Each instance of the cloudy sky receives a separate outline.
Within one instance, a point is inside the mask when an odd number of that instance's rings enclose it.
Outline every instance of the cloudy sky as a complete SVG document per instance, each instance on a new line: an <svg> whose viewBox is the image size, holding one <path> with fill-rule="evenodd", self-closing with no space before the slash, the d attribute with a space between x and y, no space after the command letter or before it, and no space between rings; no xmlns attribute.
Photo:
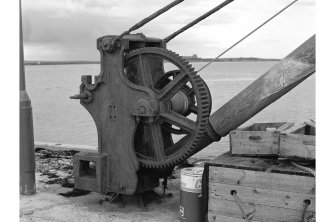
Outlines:
<svg viewBox="0 0 335 222"><path fill-rule="evenodd" d="M120 34L145 17L171 2L172 0L42 0L22 0L25 60L99 60L99 54L96 48L96 38L111 34ZM220 53L293 0L236 0L213 15L175 38L168 43L168 48L182 55L188 55L197 54L201 57L214 57ZM315 33L315 0L300 0L287 10L222 57L246 57L250 56L272 58L282 58ZM163 38L222 2L224 0L186 0L133 33L142 32L147 36Z"/></svg>

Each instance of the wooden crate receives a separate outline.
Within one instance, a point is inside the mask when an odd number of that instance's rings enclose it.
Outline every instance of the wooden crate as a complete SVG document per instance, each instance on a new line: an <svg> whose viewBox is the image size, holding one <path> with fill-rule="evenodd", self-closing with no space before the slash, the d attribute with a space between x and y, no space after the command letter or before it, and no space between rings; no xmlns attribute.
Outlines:
<svg viewBox="0 0 335 222"><path fill-rule="evenodd" d="M281 157L298 159L296 158L311 160L315 160L315 136L316 130L314 122L305 122L300 124L296 124L292 127L285 130L281 132L280 137L280 141L279 156Z"/></svg>
<svg viewBox="0 0 335 222"><path fill-rule="evenodd" d="M255 123L249 126L232 131L229 135L230 137L230 150L233 155L252 156L277 156L279 152L279 142L280 132L292 126L294 123L286 122L280 122L276 123Z"/></svg>
<svg viewBox="0 0 335 222"><path fill-rule="evenodd" d="M306 218L312 219L315 218L315 178L308 173L298 169L286 161L279 161L274 159L270 159L246 157L232 156L229 152L219 156L212 161L205 164L205 169L203 179L203 193L206 205L208 203L204 213L207 214L208 221L241 222L246 222L237 203L231 193L234 190L245 213L248 214L253 213L253 217L248 221L261 221L272 222L276 221L297 222L301 220L306 199L310 201L305 214Z"/></svg>

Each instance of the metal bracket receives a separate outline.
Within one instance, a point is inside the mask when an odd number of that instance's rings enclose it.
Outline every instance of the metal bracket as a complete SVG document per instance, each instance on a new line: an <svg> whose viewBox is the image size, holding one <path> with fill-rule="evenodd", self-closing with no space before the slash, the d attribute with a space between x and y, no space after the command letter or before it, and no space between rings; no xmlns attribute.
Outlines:
<svg viewBox="0 0 335 222"><path fill-rule="evenodd" d="M73 158L73 163L74 187L77 189L88 190L97 192L102 193L105 189L104 185L107 183L104 181L106 178L106 174L108 154L104 153L81 152L74 155Z"/></svg>

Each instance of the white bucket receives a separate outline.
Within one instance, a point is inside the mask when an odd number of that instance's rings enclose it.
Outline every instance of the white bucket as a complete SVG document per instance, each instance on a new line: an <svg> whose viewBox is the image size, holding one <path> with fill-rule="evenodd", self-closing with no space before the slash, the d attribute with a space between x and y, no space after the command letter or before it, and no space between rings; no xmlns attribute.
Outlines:
<svg viewBox="0 0 335 222"><path fill-rule="evenodd" d="M188 192L197 193L201 193L202 177L203 172L204 168L202 167L193 167L191 168L185 168L181 170L181 190Z"/></svg>
<svg viewBox="0 0 335 222"><path fill-rule="evenodd" d="M203 206L202 201L203 203L202 192L202 176L204 168L202 167L195 167L191 168L185 168L181 170L180 203L180 222L203 222L204 215L203 214Z"/></svg>

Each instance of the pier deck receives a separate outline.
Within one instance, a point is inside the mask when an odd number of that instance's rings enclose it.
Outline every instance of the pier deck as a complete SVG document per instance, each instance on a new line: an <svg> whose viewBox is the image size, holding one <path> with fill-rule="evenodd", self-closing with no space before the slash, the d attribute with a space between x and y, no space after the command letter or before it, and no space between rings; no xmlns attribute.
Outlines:
<svg viewBox="0 0 335 222"><path fill-rule="evenodd" d="M109 221L128 222L132 221L136 222L145 221L158 221L162 222L179 221L178 215L179 209L179 179L174 179L168 182L168 193L172 193L172 197L165 199L160 203L154 203L148 204L144 210L139 207L136 203L129 203L123 208L117 204L104 201L107 196L92 192L87 195L67 198L60 195L57 193L64 193L72 190L72 188L65 188L58 184L46 184L40 181L47 179L47 176L42 176L41 173L36 173L37 194L30 196L20 196L20 221L76 221L80 222L87 221Z"/></svg>

